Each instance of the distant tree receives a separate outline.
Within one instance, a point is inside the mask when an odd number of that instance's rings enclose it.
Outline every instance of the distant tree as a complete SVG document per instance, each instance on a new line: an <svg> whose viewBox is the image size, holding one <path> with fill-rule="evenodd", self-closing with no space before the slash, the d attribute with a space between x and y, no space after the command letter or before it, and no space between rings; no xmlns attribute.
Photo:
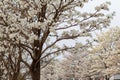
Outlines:
<svg viewBox="0 0 120 80"><path fill-rule="evenodd" d="M61 65L59 60L55 59L51 61L46 67L41 70L42 76L41 74L41 79L44 80L59 80L63 78L60 76L64 75L63 72L62 65Z"/></svg>
<svg viewBox="0 0 120 80"><path fill-rule="evenodd" d="M107 15L109 14L104 14L101 10L107 11L109 10L108 5L110 5L110 3L108 2L104 3L99 6L95 7L95 11L91 12L92 13L86 12L81 12L80 9L84 7L84 3L88 2L88 0L2 0L0 3L0 54L2 57L1 62L2 62L6 72L6 79L18 80L16 79L21 71L22 72L26 73L26 78L30 78L33 80L40 80L41 71L41 67L45 67L51 60L54 57L63 51L66 51L70 49L75 48L75 45L70 46L68 45L63 46L63 44L59 45L61 41L67 40L68 41L74 40L78 38L78 37L89 36L91 31L98 30L108 26L112 18L113 14ZM78 48L80 47L78 41L76 45ZM24 66L24 68L21 67Z"/></svg>
<svg viewBox="0 0 120 80"><path fill-rule="evenodd" d="M120 32L120 28L118 27L113 27L115 28L110 28L108 31L104 32L101 34L97 35L97 45L94 45L91 51L91 53L95 53L91 55L93 56L92 57L95 61L96 63L92 66L94 66L93 69L94 71L95 69L97 73L98 70L104 77L105 75L106 80L108 80L111 75L118 73L120 73L120 67L119 69L120 65L120 58L119 60L120 54L119 55L120 51L120 44L119 46L120 40L120 34L119 36Z"/></svg>
<svg viewBox="0 0 120 80"><path fill-rule="evenodd" d="M60 67L62 67L64 72L63 71L64 76L63 79L69 79L67 80L73 79L77 80L79 79L83 79L88 77L92 79L94 79L92 78L98 79L104 76L105 80L109 80L110 76L116 74L116 73L120 73L120 58L119 60L120 54L120 44L119 46L120 40L120 28L118 27L113 27L115 28L110 28L109 30L105 32L101 32L101 34L97 34L97 36L95 40L97 43L92 44L92 46L89 46L86 50L87 44L82 50L82 47L80 51L80 48L78 49L69 50L71 54L68 55L64 58L66 59L62 61L62 65L64 65ZM83 54L84 49L85 51Z"/></svg>
<svg viewBox="0 0 120 80"><path fill-rule="evenodd" d="M14 47L16 46L12 47L11 45L12 50L8 53L1 52L0 57L0 66L1 64L0 69L1 79L0 80L8 80L6 79L13 80L24 80L26 76L27 72L27 70L25 73L21 72L23 68L24 70L25 68L25 66L23 65L21 65L20 61L21 63L21 53L18 48ZM15 54L14 52L15 50Z"/></svg>
<svg viewBox="0 0 120 80"><path fill-rule="evenodd" d="M72 50L70 51L71 53L65 57L64 58L61 63L62 67L61 65L63 71L62 75L63 73L63 75L62 79L65 80L87 80L91 78L92 74L90 71L91 69L92 60L91 60L90 56L87 51L82 50L84 49L81 49L77 50ZM85 47L84 48L85 50Z"/></svg>

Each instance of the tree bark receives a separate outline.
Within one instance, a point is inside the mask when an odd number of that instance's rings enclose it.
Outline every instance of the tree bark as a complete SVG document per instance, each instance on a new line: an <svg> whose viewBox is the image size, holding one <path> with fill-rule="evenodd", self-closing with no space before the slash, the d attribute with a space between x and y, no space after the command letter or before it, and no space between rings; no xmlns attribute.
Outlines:
<svg viewBox="0 0 120 80"><path fill-rule="evenodd" d="M106 74L105 79L105 80L109 80L108 76Z"/></svg>
<svg viewBox="0 0 120 80"><path fill-rule="evenodd" d="M38 61L34 59L31 65L31 74L32 80L40 80L40 74L41 70L40 69L40 61Z"/></svg>
<svg viewBox="0 0 120 80"><path fill-rule="evenodd" d="M39 46L39 40L34 40L34 58L32 60L31 68L30 69L32 80L40 80L40 74L41 71L40 68L41 70L40 65L41 67L40 62L39 58L41 54L40 55L41 51L41 48ZM40 49L35 49L38 48Z"/></svg>

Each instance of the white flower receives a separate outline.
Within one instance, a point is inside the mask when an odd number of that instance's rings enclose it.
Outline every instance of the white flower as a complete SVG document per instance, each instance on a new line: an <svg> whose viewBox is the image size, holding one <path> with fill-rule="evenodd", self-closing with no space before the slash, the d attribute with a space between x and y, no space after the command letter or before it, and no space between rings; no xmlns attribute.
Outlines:
<svg viewBox="0 0 120 80"><path fill-rule="evenodd" d="M92 37L92 35L91 34L87 32L88 33L84 33L83 36L87 36Z"/></svg>
<svg viewBox="0 0 120 80"><path fill-rule="evenodd" d="M113 18L112 14L110 14L106 16L109 20L109 18L113 19Z"/></svg>
<svg viewBox="0 0 120 80"><path fill-rule="evenodd" d="M54 27L50 27L50 32L54 32L52 33L57 34L57 32L56 32Z"/></svg>
<svg viewBox="0 0 120 80"><path fill-rule="evenodd" d="M6 3L10 1L8 0L4 0L5 3L6 1Z"/></svg>
<svg viewBox="0 0 120 80"><path fill-rule="evenodd" d="M100 11L101 7L96 6L95 9L95 10Z"/></svg>
<svg viewBox="0 0 120 80"><path fill-rule="evenodd" d="M77 30L71 30L71 34L74 36L78 34L79 31Z"/></svg>
<svg viewBox="0 0 120 80"><path fill-rule="evenodd" d="M17 18L18 17L14 14L10 14L12 15L9 15L9 20L8 18L9 22L16 22Z"/></svg>
<svg viewBox="0 0 120 80"><path fill-rule="evenodd" d="M7 70L4 70L4 73L7 74Z"/></svg>
<svg viewBox="0 0 120 80"><path fill-rule="evenodd" d="M76 43L75 48L77 49L79 48L84 44L80 43Z"/></svg>
<svg viewBox="0 0 120 80"><path fill-rule="evenodd" d="M35 16L33 15L37 14L37 10L32 9L34 10L29 10L28 13L30 16Z"/></svg>
<svg viewBox="0 0 120 80"><path fill-rule="evenodd" d="M9 30L11 31L15 31L15 27L11 27ZM8 29L7 27L6 30L8 33Z"/></svg>
<svg viewBox="0 0 120 80"><path fill-rule="evenodd" d="M79 0L82 2L88 2L88 0Z"/></svg>
<svg viewBox="0 0 120 80"><path fill-rule="evenodd" d="M26 2L22 0L20 0L19 3L20 5L24 5Z"/></svg>
<svg viewBox="0 0 120 80"><path fill-rule="evenodd" d="M24 3L24 8L26 8L30 5L27 3L25 5Z"/></svg>
<svg viewBox="0 0 120 80"><path fill-rule="evenodd" d="M39 39L38 38L38 36L34 35L33 38L35 40Z"/></svg>
<svg viewBox="0 0 120 80"><path fill-rule="evenodd" d="M27 23L27 18L23 18L25 19L19 19L21 22L22 26L25 26Z"/></svg>
<svg viewBox="0 0 120 80"><path fill-rule="evenodd" d="M76 15L79 15L80 17L81 13L82 12L77 11L76 10Z"/></svg>
<svg viewBox="0 0 120 80"><path fill-rule="evenodd" d="M109 10L108 5L106 4L101 4L100 7L101 5L101 9L108 10Z"/></svg>
<svg viewBox="0 0 120 80"><path fill-rule="evenodd" d="M9 34L9 36L11 39L15 37L17 34L18 33L11 33L13 34Z"/></svg>
<svg viewBox="0 0 120 80"><path fill-rule="evenodd" d="M21 36L19 36L18 39L19 40L22 42L25 42L25 38Z"/></svg>
<svg viewBox="0 0 120 80"><path fill-rule="evenodd" d="M2 4L4 3L0 2L0 6L4 5Z"/></svg>
<svg viewBox="0 0 120 80"><path fill-rule="evenodd" d="M32 33L29 38L28 41L29 43L33 43L34 40L38 40L38 36Z"/></svg>
<svg viewBox="0 0 120 80"><path fill-rule="evenodd" d="M87 17L89 15L87 14L89 13L85 12L80 15L83 17Z"/></svg>
<svg viewBox="0 0 120 80"><path fill-rule="evenodd" d="M99 22L103 22L103 19L102 18L98 18L97 21Z"/></svg>
<svg viewBox="0 0 120 80"><path fill-rule="evenodd" d="M79 5L82 9L84 5L85 4L81 3Z"/></svg>
<svg viewBox="0 0 120 80"><path fill-rule="evenodd" d="M70 35L68 31L64 31L62 34L62 37L69 37Z"/></svg>
<svg viewBox="0 0 120 80"><path fill-rule="evenodd" d="M4 37L2 36L4 35L0 33L0 38Z"/></svg>
<svg viewBox="0 0 120 80"><path fill-rule="evenodd" d="M110 1L106 1L106 4L111 5L111 2Z"/></svg>

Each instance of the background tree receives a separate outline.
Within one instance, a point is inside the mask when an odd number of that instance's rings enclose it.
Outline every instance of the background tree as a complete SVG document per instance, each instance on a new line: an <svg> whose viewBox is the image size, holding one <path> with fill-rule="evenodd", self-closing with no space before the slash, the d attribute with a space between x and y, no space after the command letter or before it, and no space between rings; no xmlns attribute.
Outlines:
<svg viewBox="0 0 120 80"><path fill-rule="evenodd" d="M74 48L75 45L65 45L64 41L60 46L61 41L68 40L75 42L78 37L89 36L89 32L93 31L97 29L100 29L109 25L110 21L112 18L113 14L107 15L109 14L104 14L101 10L107 11L109 10L108 5L110 5L110 3L108 2L104 3L99 6L95 7L95 11L91 13L87 12L82 12L78 10L84 7L84 3L88 2L88 0L24 0L2 0L0 3L0 48L0 53L4 55L7 58L3 58L3 62L9 58L10 60L7 64L10 65L7 71L8 73L11 71L13 76L14 72L13 71L14 69L17 74L20 72L21 68L21 64L25 65L26 66L25 71L27 72L29 71L31 75L32 76L28 75L29 78L32 78L32 80L40 80L41 71L41 67L47 65L55 55L61 53L66 50ZM45 60L46 64L43 65L43 64ZM4 66L6 65L6 62L4 62ZM7 74L8 77L11 74ZM17 78L16 75L14 79ZM79 47L78 45L77 43L77 47ZM14 67L13 69L11 68Z"/></svg>
<svg viewBox="0 0 120 80"><path fill-rule="evenodd" d="M61 65L59 60L55 59L51 61L46 67L42 69L41 74L42 72L41 79L44 80L62 80L63 79L62 76L64 75L63 72L62 65Z"/></svg>
<svg viewBox="0 0 120 80"><path fill-rule="evenodd" d="M61 64L62 64L63 73L61 74L64 74L62 78L64 80L68 79L67 80L73 79L77 80L82 79L82 80L87 78L88 76L89 80L91 77L91 80L95 78L95 79L104 78L105 80L109 80L110 76L111 76L120 72L120 62L119 58L120 54L119 55L120 47L119 45L120 39L119 40L120 34L120 28L118 27L113 27L115 28L110 28L109 30L105 32L101 32L101 34L97 34L97 36L95 40L93 40L97 42L91 44L93 45L91 47L90 44L89 44L84 47L76 49L76 48L68 51L70 51L69 55L67 55L64 59Z"/></svg>
<svg viewBox="0 0 120 80"><path fill-rule="evenodd" d="M93 63L90 56L86 50L87 50L88 46L84 46L86 47L80 49L80 48L76 50L74 49L70 50L71 54L70 52L68 56L67 54L62 61L61 63L62 67L61 65L63 71L62 75L63 73L63 75L62 79L65 80L91 80L92 75L95 75L90 72L91 68L91 65L94 65L91 63Z"/></svg>
<svg viewBox="0 0 120 80"><path fill-rule="evenodd" d="M17 48L15 47L17 46L12 46L7 50L9 50L9 54L7 53L3 53L6 51L1 52L0 56L0 60L1 64L0 62L1 66L1 78L2 76L1 80L7 80L5 79L14 80L24 80L25 74L27 74L27 70L24 74L22 71L23 67L25 70L25 66L24 65L20 63L21 57L21 50ZM14 52L15 50L15 54Z"/></svg>
<svg viewBox="0 0 120 80"><path fill-rule="evenodd" d="M92 53L95 53L91 55L93 56L92 57L96 62L93 68L93 71L95 68L97 72L99 69L99 73L100 71L102 75L106 77L106 80L108 80L107 77L108 75L108 79L111 75L113 75L120 72L120 70L119 65L120 67L119 63L120 64L119 60L120 62L119 58L120 54L119 53L120 49L119 45L120 41L119 35L120 37L119 33L120 35L120 28L118 27L113 27L115 28L110 28L108 31L104 32L103 33L98 35L97 38L97 45L93 46L93 48ZM99 67L96 67L97 66Z"/></svg>

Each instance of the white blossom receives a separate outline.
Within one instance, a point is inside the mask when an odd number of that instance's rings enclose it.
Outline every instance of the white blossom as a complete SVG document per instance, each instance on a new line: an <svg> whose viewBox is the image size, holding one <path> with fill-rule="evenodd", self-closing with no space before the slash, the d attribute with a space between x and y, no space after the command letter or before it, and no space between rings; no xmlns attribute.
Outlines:
<svg viewBox="0 0 120 80"><path fill-rule="evenodd" d="M37 10L31 9L33 10L29 10L28 13L31 17L35 15L36 13L37 15Z"/></svg>
<svg viewBox="0 0 120 80"><path fill-rule="evenodd" d="M100 11L101 9L102 8L97 6L96 5L95 10Z"/></svg>
<svg viewBox="0 0 120 80"><path fill-rule="evenodd" d="M87 14L89 13L85 12L80 15L83 17L87 17L89 15Z"/></svg>
<svg viewBox="0 0 120 80"><path fill-rule="evenodd" d="M104 3L105 4L101 4L101 9L108 10L109 10L108 5Z"/></svg>
<svg viewBox="0 0 120 80"><path fill-rule="evenodd" d="M17 33L11 33L13 34L9 34L9 36L11 39L15 37L16 37Z"/></svg>
<svg viewBox="0 0 120 80"><path fill-rule="evenodd" d="M106 4L111 5L111 2L110 1L106 1Z"/></svg>
<svg viewBox="0 0 120 80"><path fill-rule="evenodd" d="M82 2L88 2L90 0L79 0Z"/></svg>
<svg viewBox="0 0 120 80"><path fill-rule="evenodd" d="M81 43L76 43L75 48L77 49L83 46L83 44Z"/></svg>
<svg viewBox="0 0 120 80"><path fill-rule="evenodd" d="M51 32L55 34L57 34L57 32L56 32L54 27L50 27L50 32Z"/></svg>
<svg viewBox="0 0 120 80"><path fill-rule="evenodd" d="M105 16L108 18L109 20L109 18L113 19L113 15L111 14Z"/></svg>
<svg viewBox="0 0 120 80"><path fill-rule="evenodd" d="M71 34L74 36L78 34L78 30L71 30Z"/></svg>
<svg viewBox="0 0 120 80"><path fill-rule="evenodd" d="M31 70L36 70L36 66L32 68L32 64L39 56L40 62L41 62L45 60L50 60L54 57L58 56L58 54L66 52L68 55L70 52L78 54L78 53L86 50L87 51L86 47L84 48L83 44L78 42L79 41L75 39L78 39L82 37L86 37L91 36L91 32L97 30L99 30L99 28L103 28L104 26L108 26L110 22L113 15L105 15L104 12L100 11L101 9L104 10L109 10L108 5L110 3L103 4L98 8L95 9L98 11L92 12L90 13L86 11L84 12L81 11L84 6L84 4L89 1L87 0L26 0L3 0L3 3L0 2L0 51L4 51L3 55L0 54L1 58L6 62L4 63L11 63L12 66L13 65L17 65L17 67L13 66L15 70L18 67L20 67L20 73L22 68L23 69L24 69L25 74ZM82 65L83 66L75 64L80 61L74 60L86 55L80 55L76 57L72 56L70 64L71 64L70 67L74 67L72 66L74 65L81 70L75 75L79 77L79 78L89 74L89 73L86 72L89 71L88 67L88 63L91 63L85 58L84 58L79 62L83 62ZM102 44L96 47L97 49L93 50L97 52L101 50L105 47L109 47L109 43L104 46L101 46L106 43L104 42ZM8 80L9 75L10 77L14 76L14 70L12 70L10 66L9 69L11 71L9 71L11 75L7 74L9 72L5 72L6 80ZM52 77L51 74L48 74L49 78L51 78L51 80L58 80L59 75L54 74ZM68 40L67 41L71 40L75 42L76 43L71 46L68 45L70 44L64 44L64 40ZM65 77L64 76L61 71L57 71L59 70L57 69L56 73L63 77ZM19 66L18 63L21 58L24 60L22 62L23 64ZM13 62L12 64L10 61L6 58L11 58ZM30 76L30 78L33 76L27 75L26 74L25 79ZM108 41L105 38L100 41ZM44 65L44 61L40 67L40 68ZM108 60L114 59L113 57L107 60L110 61ZM80 10L75 9L80 7ZM5 64L9 67L10 64ZM31 68L26 67L29 65ZM96 63L96 67L99 67ZM83 74L80 74L82 70ZM27 62L29 64L26 66ZM120 47L120 46L117 45L117 47ZM87 46L88 48L88 45L84 45ZM98 61L99 59L95 60ZM118 51L120 50L115 50ZM3 56L5 55L6 57ZM25 65L24 63L25 60ZM55 67L56 68L59 66Z"/></svg>

